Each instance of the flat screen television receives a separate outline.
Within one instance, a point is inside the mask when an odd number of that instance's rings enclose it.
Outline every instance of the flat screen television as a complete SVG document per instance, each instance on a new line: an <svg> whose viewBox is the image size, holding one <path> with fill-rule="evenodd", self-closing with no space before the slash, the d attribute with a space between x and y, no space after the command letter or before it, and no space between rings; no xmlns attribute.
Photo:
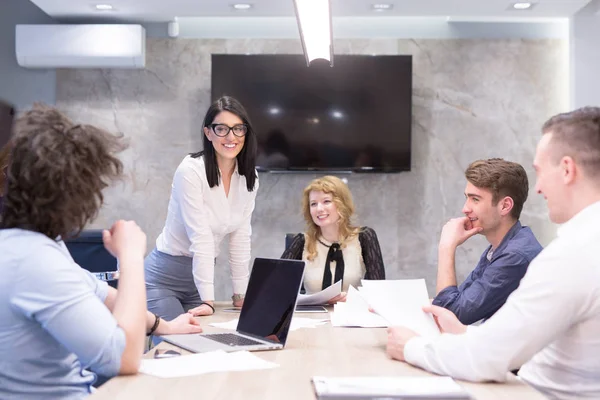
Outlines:
<svg viewBox="0 0 600 400"><path fill-rule="evenodd" d="M257 171L390 172L409 171L411 163L412 56L408 55L383 55L373 56L351 55L335 55L333 68L328 63L306 66L304 55L224 55L212 54L211 94L213 101L224 95L236 97L247 110L259 144Z"/></svg>

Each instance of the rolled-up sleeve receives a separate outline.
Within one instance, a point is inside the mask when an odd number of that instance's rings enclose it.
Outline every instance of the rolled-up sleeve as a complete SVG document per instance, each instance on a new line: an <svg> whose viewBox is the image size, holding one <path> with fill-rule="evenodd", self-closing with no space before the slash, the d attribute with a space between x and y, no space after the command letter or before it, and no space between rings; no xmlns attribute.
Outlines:
<svg viewBox="0 0 600 400"><path fill-rule="evenodd" d="M450 286L442 290L434 299L433 304L448 309L454 313L462 323L467 325L472 324L480 320L490 318L506 301L508 297L518 286L528 267L530 260L525 256L517 252L503 253L486 266L480 278L474 280L473 273L458 287Z"/></svg>
<svg viewBox="0 0 600 400"><path fill-rule="evenodd" d="M59 343L76 355L83 369L87 369L105 376L113 376L118 374L126 340L125 335L110 312L100 299L106 296L106 287L101 283L96 285L87 272L83 271L58 248L48 245L38 252L29 256L19 265L18 278L11 294L11 305L14 310L39 324Z"/></svg>

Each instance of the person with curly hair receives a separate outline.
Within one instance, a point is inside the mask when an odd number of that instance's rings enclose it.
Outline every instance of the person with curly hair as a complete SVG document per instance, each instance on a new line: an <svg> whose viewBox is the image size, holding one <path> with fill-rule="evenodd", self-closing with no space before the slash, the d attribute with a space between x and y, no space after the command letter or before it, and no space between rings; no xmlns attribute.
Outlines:
<svg viewBox="0 0 600 400"><path fill-rule="evenodd" d="M284 251L281 258L303 260L306 264L303 286L308 294L315 293L341 280L343 293L329 300L331 304L344 300L349 286L359 286L361 279L380 280L385 279L385 270L381 251L376 233L372 228L353 226L354 205L350 190L342 180L334 176L326 176L314 180L304 189L302 205L303 214L307 227L306 232L296 235L289 248Z"/></svg>
<svg viewBox="0 0 600 400"><path fill-rule="evenodd" d="M7 188L0 227L0 353L0 398L79 399L90 393L97 374L109 377L118 374L135 374L138 370L144 349L146 332L160 334L202 332L192 316L185 314L168 323L147 312L143 270L143 263L146 247L146 236L135 222L119 220L108 230L103 231L104 246L119 261L120 277L117 290L100 281L73 261L63 240L77 235L98 213L103 201L102 190L122 175L123 165L116 155L126 147L121 138L90 125L76 124L56 109L38 105L15 120L11 161L7 169Z"/></svg>

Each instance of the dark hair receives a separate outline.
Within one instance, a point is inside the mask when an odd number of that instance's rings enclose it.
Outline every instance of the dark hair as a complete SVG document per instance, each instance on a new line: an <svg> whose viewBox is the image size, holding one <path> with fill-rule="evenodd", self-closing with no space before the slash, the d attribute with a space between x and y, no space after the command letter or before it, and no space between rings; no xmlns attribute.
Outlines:
<svg viewBox="0 0 600 400"><path fill-rule="evenodd" d="M8 167L11 150L11 143L10 141L3 146L0 150L0 196L3 196L4 191L6 182L6 172Z"/></svg>
<svg viewBox="0 0 600 400"><path fill-rule="evenodd" d="M529 184L526 172L520 164L508 161L498 158L493 158L486 160L479 160L471 163L465 172L466 179L476 187L489 190L492 194L492 204L496 205L500 199L506 196L511 197L514 204L510 215L515 219L519 219L524 204L528 196Z"/></svg>
<svg viewBox="0 0 600 400"><path fill-rule="evenodd" d="M109 185L110 181L121 176L123 169L122 162L114 155L128 147L120 138L91 125L75 124L67 117L56 109L42 105L35 105L33 109L26 112L16 120L12 142L12 154L7 173L8 190L5 194L1 225L4 228L22 228L39 232L53 239L60 237L65 238L77 235L89 221L96 217L103 200L102 190Z"/></svg>
<svg viewBox="0 0 600 400"><path fill-rule="evenodd" d="M556 144L552 152L557 163L563 156L570 156L579 164L588 175L595 178L600 177L600 107L584 107L571 112L559 114L551 118L542 126L542 134L552 133L551 143Z"/></svg>
<svg viewBox="0 0 600 400"><path fill-rule="evenodd" d="M257 145L256 136L246 110L239 101L232 97L228 96L223 96L213 103L207 111L202 126L210 129L209 126L220 112L227 111L232 113L239 117L248 128L245 138L243 148L237 156L238 172L246 178L247 187L248 191L253 191L257 177L255 167L256 169ZM191 154L193 158L203 157L209 187L213 187L218 186L220 174L216 157L216 152L212 144L203 132L203 150L199 152Z"/></svg>

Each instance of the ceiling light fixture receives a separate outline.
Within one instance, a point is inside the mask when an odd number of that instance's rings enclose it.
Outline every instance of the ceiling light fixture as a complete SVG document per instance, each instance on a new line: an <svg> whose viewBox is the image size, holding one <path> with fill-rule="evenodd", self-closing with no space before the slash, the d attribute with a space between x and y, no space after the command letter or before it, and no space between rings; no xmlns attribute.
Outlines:
<svg viewBox="0 0 600 400"><path fill-rule="evenodd" d="M108 11L113 10L113 6L109 4L96 4L95 6L96 10L101 11Z"/></svg>
<svg viewBox="0 0 600 400"><path fill-rule="evenodd" d="M380 3L378 4L372 4L371 8L375 11L387 11L392 9L393 8L393 4L385 3Z"/></svg>
<svg viewBox="0 0 600 400"><path fill-rule="evenodd" d="M513 8L519 10L526 10L532 7L532 3L526 2L518 2L520 3L515 3L513 4Z"/></svg>
<svg viewBox="0 0 600 400"><path fill-rule="evenodd" d="M238 4L233 4L232 7L237 10L247 10L253 7L251 6L253 5L246 3L236 3Z"/></svg>
<svg viewBox="0 0 600 400"><path fill-rule="evenodd" d="M333 42L332 31L331 8L330 0L294 0L295 11L302 44L308 67L312 61L319 59L328 61L330 66L333 66Z"/></svg>

